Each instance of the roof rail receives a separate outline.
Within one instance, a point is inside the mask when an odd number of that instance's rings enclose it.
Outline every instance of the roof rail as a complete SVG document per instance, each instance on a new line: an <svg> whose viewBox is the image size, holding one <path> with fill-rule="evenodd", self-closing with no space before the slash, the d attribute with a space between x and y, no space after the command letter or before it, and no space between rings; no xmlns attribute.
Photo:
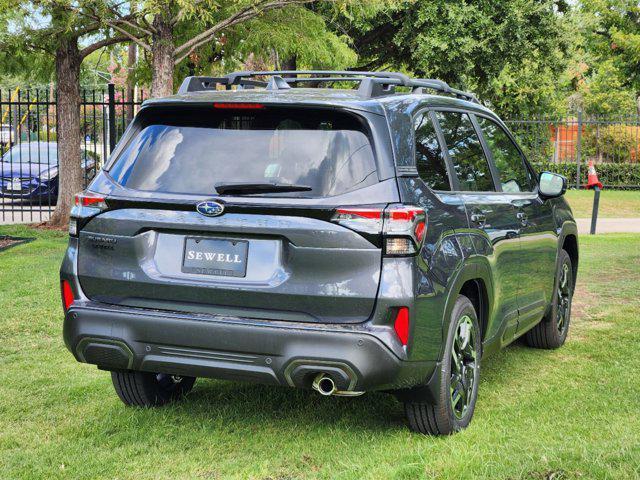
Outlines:
<svg viewBox="0 0 640 480"><path fill-rule="evenodd" d="M396 86L412 88L412 93L420 94L426 89L443 93L477 103L480 103L474 95L451 87L444 81L433 79L414 79L405 74L398 72L382 72L331 70L276 70L272 71L240 71L231 73L223 77L186 77L177 93L182 94L200 91L214 90L223 85L227 90L234 86L238 88L251 88L260 87L272 91L281 91L290 89L290 84L297 83L340 82L346 81L359 83L358 94L363 98L373 98L393 94ZM254 79L256 77L271 77L269 82Z"/></svg>

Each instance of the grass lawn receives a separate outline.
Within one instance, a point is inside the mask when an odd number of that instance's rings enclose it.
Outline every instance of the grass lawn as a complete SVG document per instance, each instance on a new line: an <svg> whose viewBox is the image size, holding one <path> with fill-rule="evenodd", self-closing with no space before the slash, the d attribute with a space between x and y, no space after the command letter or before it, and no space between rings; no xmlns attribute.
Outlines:
<svg viewBox="0 0 640 480"><path fill-rule="evenodd" d="M640 217L640 191L602 190L600 198L599 213L599 217L619 218ZM591 218L592 210L593 206L594 192L590 190L568 190L565 195L571 207L576 218Z"/></svg>
<svg viewBox="0 0 640 480"><path fill-rule="evenodd" d="M61 309L57 273L67 239L58 232L36 232L25 227L0 227L0 233L39 237L36 241L0 252L0 478L53 478L210 479L245 478L271 480L318 478L383 479L443 478L542 479L637 479L640 475L640 373L640 298L640 235L603 235L581 238L582 260L572 328L567 345L558 351L533 350L517 344L484 361L476 416L469 429L449 438L430 438L412 434L405 428L401 406L393 397L375 393L352 399L320 397L317 393L256 385L199 379L191 395L181 404L154 410L125 408L115 396L108 373L77 363L65 349L61 337Z"/></svg>

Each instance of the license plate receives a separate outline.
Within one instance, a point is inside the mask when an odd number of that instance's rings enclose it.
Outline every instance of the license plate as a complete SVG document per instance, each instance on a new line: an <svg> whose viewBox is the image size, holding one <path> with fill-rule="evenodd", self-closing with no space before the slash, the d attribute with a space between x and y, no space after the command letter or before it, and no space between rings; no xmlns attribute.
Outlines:
<svg viewBox="0 0 640 480"><path fill-rule="evenodd" d="M185 244L182 267L182 272L209 275L240 277L246 276L246 269L248 249L248 241L238 240L193 238L185 238Z"/></svg>
<svg viewBox="0 0 640 480"><path fill-rule="evenodd" d="M20 181L11 181L7 183L6 190L15 191L21 191L22 189L22 182Z"/></svg>

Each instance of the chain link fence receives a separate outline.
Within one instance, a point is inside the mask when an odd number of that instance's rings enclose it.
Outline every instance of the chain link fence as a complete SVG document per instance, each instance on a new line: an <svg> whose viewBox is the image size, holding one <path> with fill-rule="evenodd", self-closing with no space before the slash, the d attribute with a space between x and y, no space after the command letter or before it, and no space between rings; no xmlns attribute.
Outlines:
<svg viewBox="0 0 640 480"><path fill-rule="evenodd" d="M55 208L58 192L58 165L56 111L56 96L53 88L45 89L28 89L0 90L0 223L45 222ZM82 141L81 146L81 159L85 186L92 179L108 157L139 108L145 97L144 91L134 91L132 95L126 95L124 89L117 89L111 83L104 89L82 89L81 94L80 116Z"/></svg>

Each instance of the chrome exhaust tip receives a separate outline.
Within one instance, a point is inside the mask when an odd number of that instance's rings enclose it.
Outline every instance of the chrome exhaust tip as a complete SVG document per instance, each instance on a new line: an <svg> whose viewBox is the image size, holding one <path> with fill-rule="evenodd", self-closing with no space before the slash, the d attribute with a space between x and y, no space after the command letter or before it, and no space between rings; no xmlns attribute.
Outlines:
<svg viewBox="0 0 640 480"><path fill-rule="evenodd" d="M324 373L319 373L315 378L312 384L312 388L324 396L328 396L333 395L337 391L335 383L331 377Z"/></svg>

